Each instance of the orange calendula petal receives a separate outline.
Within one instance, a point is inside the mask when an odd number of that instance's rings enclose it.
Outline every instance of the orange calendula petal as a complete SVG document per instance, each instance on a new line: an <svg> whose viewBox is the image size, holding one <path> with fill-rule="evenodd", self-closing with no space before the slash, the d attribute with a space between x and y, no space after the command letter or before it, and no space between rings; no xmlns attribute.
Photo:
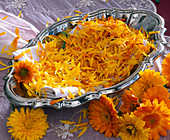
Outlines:
<svg viewBox="0 0 170 140"><path fill-rule="evenodd" d="M75 124L76 122L69 121L65 120L60 120L61 123L68 124Z"/></svg>
<svg viewBox="0 0 170 140"><path fill-rule="evenodd" d="M1 71L8 69L10 67L6 67L4 68L0 68L0 72Z"/></svg>
<svg viewBox="0 0 170 140"><path fill-rule="evenodd" d="M1 31L0 36L2 36L6 34L5 30L4 32L2 32Z"/></svg>
<svg viewBox="0 0 170 140"><path fill-rule="evenodd" d="M20 18L22 13L21 10L18 16Z"/></svg>
<svg viewBox="0 0 170 140"><path fill-rule="evenodd" d="M89 13L87 14L83 17L83 21L84 20L88 17Z"/></svg>
<svg viewBox="0 0 170 140"><path fill-rule="evenodd" d="M8 45L4 45L1 50L1 54L4 53L5 49Z"/></svg>
<svg viewBox="0 0 170 140"><path fill-rule="evenodd" d="M84 127L82 131L79 133L78 137L82 136L87 130L87 127Z"/></svg>
<svg viewBox="0 0 170 140"><path fill-rule="evenodd" d="M64 100L64 98L60 98L62 99L52 100L50 103L50 105L54 105L54 104Z"/></svg>
<svg viewBox="0 0 170 140"><path fill-rule="evenodd" d="M31 49L26 49L28 50L22 51L22 53L14 57L14 60L16 60L22 57L27 53L31 52Z"/></svg>
<svg viewBox="0 0 170 140"><path fill-rule="evenodd" d="M73 16L67 16L63 18L69 18Z"/></svg>
<svg viewBox="0 0 170 140"><path fill-rule="evenodd" d="M49 25L49 21L47 21L46 26L47 28Z"/></svg>
<svg viewBox="0 0 170 140"><path fill-rule="evenodd" d="M79 125L82 121L82 116L81 113L78 121L78 123Z"/></svg>
<svg viewBox="0 0 170 140"><path fill-rule="evenodd" d="M73 11L79 14L83 13L79 11L77 11L79 10L75 10Z"/></svg>
<svg viewBox="0 0 170 140"><path fill-rule="evenodd" d="M1 19L4 20L8 18L8 16L6 16Z"/></svg>
<svg viewBox="0 0 170 140"><path fill-rule="evenodd" d="M0 60L0 65L2 65L6 67L7 65Z"/></svg>
<svg viewBox="0 0 170 140"><path fill-rule="evenodd" d="M83 119L86 119L87 117L87 109L84 108L83 111Z"/></svg>
<svg viewBox="0 0 170 140"><path fill-rule="evenodd" d="M72 133L78 130L78 127L73 128L75 129L70 130L71 134Z"/></svg>
<svg viewBox="0 0 170 140"><path fill-rule="evenodd" d="M11 44L9 45L12 46L15 50L16 48L18 43L18 39L21 37L15 37Z"/></svg>
<svg viewBox="0 0 170 140"><path fill-rule="evenodd" d="M15 31L15 33L18 37L19 35L19 30L16 26Z"/></svg>
<svg viewBox="0 0 170 140"><path fill-rule="evenodd" d="M88 125L88 123L80 123L73 126L83 127Z"/></svg>

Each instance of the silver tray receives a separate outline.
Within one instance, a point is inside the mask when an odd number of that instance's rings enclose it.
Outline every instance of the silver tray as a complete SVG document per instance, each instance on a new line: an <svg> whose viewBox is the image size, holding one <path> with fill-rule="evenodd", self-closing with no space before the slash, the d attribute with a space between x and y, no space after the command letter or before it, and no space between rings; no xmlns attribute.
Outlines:
<svg viewBox="0 0 170 140"><path fill-rule="evenodd" d="M122 81L108 88L104 88L97 90L99 91L92 92L88 92L84 94L83 95L71 100L64 100L57 103L53 105L50 105L50 102L55 99L51 98L45 98L41 97L31 98L25 98L20 96L16 94L12 87L15 85L15 82L12 74L14 70L13 66L9 72L4 78L5 82L4 87L4 91L6 95L6 96L12 104L24 106L31 106L34 108L46 106L55 108L60 109L64 107L76 107L85 103L91 100L98 99L99 99L102 94L110 94L112 93L114 97L115 96L119 95L119 92L117 92L126 88L137 80L139 79L139 71L143 71L149 66L153 66L153 63L155 59L161 55L164 51L164 45L166 42L164 37L164 33L166 30L164 27L164 20L162 17L155 13L150 11L144 10L136 10L132 9L124 10L114 8L112 9L102 9L89 13L87 20L92 20L96 17L101 19L102 15L106 16L104 17L113 16L113 18L117 18L121 19L126 17L126 23L131 25L132 28L139 29L142 27L147 31L160 31L160 33L158 34L154 34L154 35L150 37L155 40L156 51L151 52L148 56L144 58L144 59L129 77ZM61 20L49 26L40 32L36 37L36 38L30 40L28 44L22 48L27 48L36 45L37 42L40 41L42 42L45 36L52 35L72 27L71 23L74 22L81 20L87 14L82 14L79 16L75 16ZM13 64L14 60L13 60L9 62L9 66Z"/></svg>

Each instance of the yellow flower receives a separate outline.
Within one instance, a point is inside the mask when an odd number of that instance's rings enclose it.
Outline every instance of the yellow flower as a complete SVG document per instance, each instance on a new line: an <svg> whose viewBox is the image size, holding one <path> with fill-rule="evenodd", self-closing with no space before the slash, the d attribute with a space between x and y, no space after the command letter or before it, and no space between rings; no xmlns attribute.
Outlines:
<svg viewBox="0 0 170 140"><path fill-rule="evenodd" d="M164 87L162 86L158 86L156 87L152 87L147 90L148 91L143 94L143 99L142 97L141 102L147 102L145 101L150 100L152 103L154 99L157 99L159 104L162 100L165 101L165 102L170 110L170 105L169 94L168 90Z"/></svg>
<svg viewBox="0 0 170 140"><path fill-rule="evenodd" d="M149 136L149 128L144 128L145 124L145 121L141 120L140 118L136 116L132 113L130 115L128 114L124 114L122 118L121 116L119 119L119 123L120 129L119 136L120 136L122 140L148 140Z"/></svg>
<svg viewBox="0 0 170 140"><path fill-rule="evenodd" d="M167 82L168 80L167 86L170 86L170 70L169 72L170 66L170 52L164 59L162 62L162 71L161 71L163 76L166 77Z"/></svg>
<svg viewBox="0 0 170 140"><path fill-rule="evenodd" d="M25 113L24 108L22 108L21 107L20 112L16 109L11 113L6 125L9 127L9 131L7 132L11 133L12 138L13 138L16 140L37 140L43 137L43 134L44 136L46 132L49 127L48 123L46 122L47 120L47 115L45 115L43 109L39 108L34 110L35 109L31 109L27 108Z"/></svg>
<svg viewBox="0 0 170 140"><path fill-rule="evenodd" d="M146 92L150 87L159 86L165 85L167 82L164 78L164 77L160 75L160 72L155 72L155 70L146 69L144 72L142 71L139 72L140 77L141 76L139 80L132 85L131 86L131 87L134 91L135 95L140 99L142 98L144 92Z"/></svg>
<svg viewBox="0 0 170 140"><path fill-rule="evenodd" d="M133 113L138 117L140 117L144 122L145 120L145 128L150 128L150 139L158 140L160 138L159 133L162 136L166 136L167 134L166 130L170 129L170 109L167 108L167 106L164 101L161 101L159 104L157 99L153 99L155 100L151 103L148 99L145 103L140 104L142 105Z"/></svg>
<svg viewBox="0 0 170 140"><path fill-rule="evenodd" d="M141 105L138 103L138 99L134 94L133 90L125 90L125 92L122 96L121 101L122 99L123 104L121 105L119 110L123 113L129 113L134 112L137 108L138 107Z"/></svg>
<svg viewBox="0 0 170 140"><path fill-rule="evenodd" d="M118 120L117 111L116 111L111 98L107 97L106 95L102 95L100 99L101 100L94 100L90 102L88 110L89 110L88 115L89 120L89 124L93 127L95 131L99 131L100 133L104 133L105 131L105 137L111 137L112 135L116 137L118 136L118 129L119 131Z"/></svg>
<svg viewBox="0 0 170 140"><path fill-rule="evenodd" d="M32 80L35 74L38 73L38 69L37 65L32 63L31 61L26 60L24 61L20 61L15 63L14 66L15 71L14 72L14 76L17 80L19 82L27 83L32 82Z"/></svg>

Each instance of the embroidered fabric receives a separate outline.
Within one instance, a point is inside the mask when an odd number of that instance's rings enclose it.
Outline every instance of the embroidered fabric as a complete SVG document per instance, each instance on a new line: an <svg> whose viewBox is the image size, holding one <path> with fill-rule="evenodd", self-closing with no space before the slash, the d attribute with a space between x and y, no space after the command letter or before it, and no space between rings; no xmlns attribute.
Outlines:
<svg viewBox="0 0 170 140"><path fill-rule="evenodd" d="M145 9L150 10L156 12L156 8L154 4L149 0L108 0L108 2L105 1L107 0L35 0L37 1L31 0L1 0L0 3L0 9L13 14L17 16L20 12L21 10L22 14L21 17L22 18L34 25L38 30L40 30L44 29L47 22L54 23L57 19L58 18L62 18L66 16L71 16L75 15L74 9L82 12L85 13L96 10L100 8L111 8L116 7L122 9L136 8L137 9Z"/></svg>

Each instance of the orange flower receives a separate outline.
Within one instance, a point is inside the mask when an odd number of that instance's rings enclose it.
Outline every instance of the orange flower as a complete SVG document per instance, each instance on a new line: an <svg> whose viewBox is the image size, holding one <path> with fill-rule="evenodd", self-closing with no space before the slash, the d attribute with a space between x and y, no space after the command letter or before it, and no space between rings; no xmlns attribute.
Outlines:
<svg viewBox="0 0 170 140"><path fill-rule="evenodd" d="M146 92L148 88L149 89L151 87L160 86L164 85L168 82L164 79L164 77L160 75L160 72L155 72L155 70L146 69L144 72L142 71L139 72L140 77L141 76L139 80L132 85L131 86L131 87L134 91L135 95L140 99L142 98L144 92Z"/></svg>
<svg viewBox="0 0 170 140"><path fill-rule="evenodd" d="M118 129L119 131L118 120L117 111L116 111L111 98L107 97L106 95L102 95L100 99L101 100L94 100L90 102L88 110L89 110L88 115L89 120L89 124L93 127L95 131L99 131L100 133L104 133L105 131L105 137L111 137L112 135L114 136L118 136Z"/></svg>
<svg viewBox="0 0 170 140"><path fill-rule="evenodd" d="M123 113L129 113L134 112L137 108L138 107L141 105L138 103L138 98L134 94L133 90L125 90L125 93L123 94L121 100L122 98L123 104L124 105L121 105L119 110Z"/></svg>
<svg viewBox="0 0 170 140"><path fill-rule="evenodd" d="M169 86L170 88L170 70L169 72L170 66L170 52L164 59L162 62L162 71L161 71L163 76L166 77L167 82L168 80L167 86Z"/></svg>
<svg viewBox="0 0 170 140"><path fill-rule="evenodd" d="M141 100L142 102L146 102L146 100L150 100L152 103L154 99L157 99L159 104L161 101L165 101L165 102L167 105L169 109L170 107L169 93L167 89L161 86L156 86L158 87L152 87L147 90L148 91L143 94L143 98Z"/></svg>
<svg viewBox="0 0 170 140"><path fill-rule="evenodd" d="M38 69L37 65L31 62L31 61L26 60L24 61L20 61L15 63L14 66L15 71L14 72L14 77L17 79L18 83L23 82L23 83L27 83L32 82L32 80L34 76L38 71Z"/></svg>
<svg viewBox="0 0 170 140"><path fill-rule="evenodd" d="M145 128L150 128L150 139L158 140L160 138L159 133L162 136L166 136L167 134L166 130L170 129L170 109L167 108L167 106L164 101L161 101L159 104L157 99L153 99L155 100L151 103L148 99L145 103L140 104L142 105L133 113L138 117L140 117L144 122L145 120Z"/></svg>

